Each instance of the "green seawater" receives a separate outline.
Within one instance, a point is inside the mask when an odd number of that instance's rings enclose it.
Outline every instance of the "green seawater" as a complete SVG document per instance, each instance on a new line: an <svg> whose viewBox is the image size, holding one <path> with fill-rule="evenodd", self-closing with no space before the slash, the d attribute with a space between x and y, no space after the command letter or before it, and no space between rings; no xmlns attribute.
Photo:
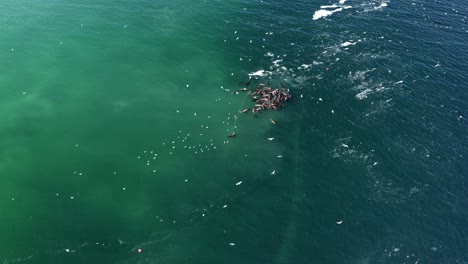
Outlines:
<svg viewBox="0 0 468 264"><path fill-rule="evenodd" d="M425 1L410 3L368 0L342 2L316 1L191 1L175 0L101 1L4 0L0 4L0 255L0 263L432 263L468 263L467 128L467 69L468 7L460 0L450 4ZM245 86L249 73L265 70L264 75L253 77L249 90L262 83L289 88L294 99L279 111L265 111L256 116L239 112L254 105L247 93L234 91ZM326 18L311 19L321 5L343 7ZM235 131L236 138L226 137Z"/></svg>

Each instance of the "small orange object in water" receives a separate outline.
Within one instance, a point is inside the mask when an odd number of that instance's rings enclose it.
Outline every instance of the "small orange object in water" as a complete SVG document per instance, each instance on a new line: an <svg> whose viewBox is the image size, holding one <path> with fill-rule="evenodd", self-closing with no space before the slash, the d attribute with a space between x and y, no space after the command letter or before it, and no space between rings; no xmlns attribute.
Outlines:
<svg viewBox="0 0 468 264"><path fill-rule="evenodd" d="M137 253L141 253L142 251L142 249L140 247L137 251L139 252Z"/></svg>

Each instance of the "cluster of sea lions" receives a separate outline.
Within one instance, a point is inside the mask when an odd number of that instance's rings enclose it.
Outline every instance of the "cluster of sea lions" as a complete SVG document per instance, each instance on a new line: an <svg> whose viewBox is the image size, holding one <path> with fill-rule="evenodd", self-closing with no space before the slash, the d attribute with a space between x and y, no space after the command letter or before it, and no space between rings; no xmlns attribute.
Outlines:
<svg viewBox="0 0 468 264"><path fill-rule="evenodd" d="M251 110L254 114L256 118L256 113L267 109L278 110L283 106L284 106L284 102L290 100L293 96L289 93L289 89L285 89L281 84L282 88L273 88L262 83L260 83L258 87L253 90L249 91L245 87L234 91L233 94L239 94L239 92L244 92L248 91L248 93L255 104ZM241 111L242 113L246 113L250 111L250 108L246 108ZM231 135L228 135L228 138L236 137L236 133L232 133ZM247 86L249 85L252 78L250 77L248 81L244 84ZM276 121L270 119L270 122L276 126ZM238 85L244 85L241 81Z"/></svg>
<svg viewBox="0 0 468 264"><path fill-rule="evenodd" d="M270 87L260 84L260 86L252 91L250 95L253 101L256 103L252 109L252 112L259 112L268 109L277 110L284 105L283 103L288 100L292 98L292 96L285 88L274 89Z"/></svg>

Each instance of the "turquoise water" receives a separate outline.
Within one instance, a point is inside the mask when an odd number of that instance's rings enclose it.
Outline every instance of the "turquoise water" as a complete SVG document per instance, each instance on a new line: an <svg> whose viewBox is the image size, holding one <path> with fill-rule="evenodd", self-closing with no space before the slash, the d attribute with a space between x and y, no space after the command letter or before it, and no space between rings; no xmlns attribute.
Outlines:
<svg viewBox="0 0 468 264"><path fill-rule="evenodd" d="M2 11L0 31L0 138L0 263L468 263L467 112L468 56L468 7L466 2L353 0L345 1L148 1L98 1L5 0L0 5ZM279 111L243 114L239 111L253 105L245 93L233 94L248 78L248 74L263 70L248 88L264 83L287 86L295 98ZM235 131L237 138L226 138Z"/></svg>

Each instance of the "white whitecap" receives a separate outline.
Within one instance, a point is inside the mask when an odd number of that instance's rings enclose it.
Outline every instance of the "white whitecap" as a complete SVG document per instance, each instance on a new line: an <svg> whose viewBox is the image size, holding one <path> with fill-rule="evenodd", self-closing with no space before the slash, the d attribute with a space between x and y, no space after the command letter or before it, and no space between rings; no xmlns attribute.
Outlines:
<svg viewBox="0 0 468 264"><path fill-rule="evenodd" d="M339 12L343 10L343 8L338 8L334 10L327 10L321 9L315 12L313 16L313 20L317 20L321 18L329 16L336 12Z"/></svg>
<svg viewBox="0 0 468 264"><path fill-rule="evenodd" d="M331 11L321 9L317 11L316 10L313 16L313 20L317 20L321 18L329 16L333 14L333 12Z"/></svg>
<svg viewBox="0 0 468 264"><path fill-rule="evenodd" d="M383 2L378 6L374 7L374 10L380 10L384 8L384 7L388 7L388 2Z"/></svg>
<svg viewBox="0 0 468 264"><path fill-rule="evenodd" d="M360 100L367 98L367 97L371 92L372 94L372 89L367 88L356 95L356 98Z"/></svg>
<svg viewBox="0 0 468 264"><path fill-rule="evenodd" d="M250 76L264 76L265 74L265 70L261 70L247 74Z"/></svg>
<svg viewBox="0 0 468 264"><path fill-rule="evenodd" d="M339 45L342 47L345 47L353 45L357 44L356 43L355 41L354 43L352 42L347 41Z"/></svg>
<svg viewBox="0 0 468 264"><path fill-rule="evenodd" d="M334 4L332 5L326 5L320 6L321 9L334 8L340 7L338 5Z"/></svg>
<svg viewBox="0 0 468 264"><path fill-rule="evenodd" d="M279 60L276 60L272 62L274 65L278 65L278 63L284 61L281 59L277 59Z"/></svg>

